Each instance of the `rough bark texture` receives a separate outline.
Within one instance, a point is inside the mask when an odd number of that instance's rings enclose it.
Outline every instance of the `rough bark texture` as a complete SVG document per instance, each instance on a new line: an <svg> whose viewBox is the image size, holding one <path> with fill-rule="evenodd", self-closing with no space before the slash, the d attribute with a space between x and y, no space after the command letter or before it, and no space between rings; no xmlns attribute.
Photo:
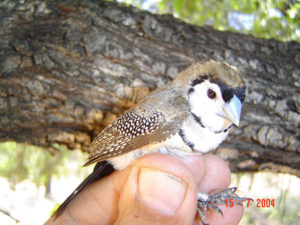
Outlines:
<svg viewBox="0 0 300 225"><path fill-rule="evenodd" d="M200 27L187 24L169 15L155 15L112 2L92 1L21 1L8 0L0 2L0 64L0 141L12 140L38 145L50 149L53 143L66 144L70 149L77 148L87 150L95 134L123 112L134 105L136 101L150 91L174 78L177 73L192 63L204 59L212 59L223 60L235 66L243 73L247 86L247 97L244 105L241 126L233 131L230 136L217 153L229 161L233 171L255 171L268 169L300 175L300 78L300 45L295 42L284 43L273 40L256 39L250 36L226 32L220 32L207 27Z"/></svg>

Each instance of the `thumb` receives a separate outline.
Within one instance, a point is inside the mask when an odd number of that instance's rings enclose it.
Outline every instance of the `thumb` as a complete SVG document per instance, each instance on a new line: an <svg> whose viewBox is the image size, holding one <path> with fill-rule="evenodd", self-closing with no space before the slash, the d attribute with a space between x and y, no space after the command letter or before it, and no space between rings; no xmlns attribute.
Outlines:
<svg viewBox="0 0 300 225"><path fill-rule="evenodd" d="M186 167L184 163L173 157L159 154L151 154L136 161L136 163L130 167L128 177L120 193L119 206L119 215L115 223L116 225L137 224L149 225L158 224L185 224L183 225L193 224L196 212L197 186L195 179L190 170Z"/></svg>

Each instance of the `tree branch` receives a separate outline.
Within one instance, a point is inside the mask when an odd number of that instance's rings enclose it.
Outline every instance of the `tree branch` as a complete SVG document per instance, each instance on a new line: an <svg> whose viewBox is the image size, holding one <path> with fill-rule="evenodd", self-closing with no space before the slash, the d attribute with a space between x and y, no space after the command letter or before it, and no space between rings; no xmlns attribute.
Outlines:
<svg viewBox="0 0 300 225"><path fill-rule="evenodd" d="M243 73L247 86L247 95L240 127L234 130L218 152L224 158L230 161L233 171L255 171L269 169L299 175L300 167L300 90L300 45L295 42L282 42L260 39L245 35L227 32L220 32L208 27L200 27L187 24L169 15L155 15L112 2L96 1L30 1L20 2L11 0L0 3L0 23L5 29L0 29L0 64L0 141L12 140L29 143L49 148L54 142L65 144L70 148L80 148L87 151L94 135L126 110L133 106L139 98L174 78L176 74L192 63L204 59L223 60L235 66Z"/></svg>

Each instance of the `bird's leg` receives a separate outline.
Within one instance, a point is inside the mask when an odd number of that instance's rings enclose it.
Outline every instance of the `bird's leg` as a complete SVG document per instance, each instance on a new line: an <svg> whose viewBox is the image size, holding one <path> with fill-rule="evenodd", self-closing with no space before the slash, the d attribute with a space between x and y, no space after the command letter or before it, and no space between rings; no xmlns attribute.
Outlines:
<svg viewBox="0 0 300 225"><path fill-rule="evenodd" d="M211 195L199 192L198 193L198 213L203 224L204 225L208 225L205 221L205 213L208 209L212 209L219 213L223 216L223 212L221 211L217 205L226 205L226 207L232 207L235 205L243 205L242 203L246 201L253 201L253 199L249 198L237 197L233 195L238 187L232 187L224 190L215 194L211 194Z"/></svg>

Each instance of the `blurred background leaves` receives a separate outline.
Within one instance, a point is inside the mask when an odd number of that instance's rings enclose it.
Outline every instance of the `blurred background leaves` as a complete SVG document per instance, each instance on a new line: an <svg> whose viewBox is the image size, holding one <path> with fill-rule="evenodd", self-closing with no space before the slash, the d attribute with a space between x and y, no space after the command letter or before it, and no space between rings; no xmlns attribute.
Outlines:
<svg viewBox="0 0 300 225"><path fill-rule="evenodd" d="M38 147L30 145L13 142L4 142L0 144L0 159L1 163L0 170L0 176L8 178L8 181L12 189L19 183L25 180L28 180L36 185L37 187L42 186L46 186L46 194L50 194L50 187L51 179L54 177L58 178L62 176L66 176L68 173L68 167L66 166L68 163L71 155L69 150L64 146L55 144L52 148L57 150L57 154L53 154Z"/></svg>
<svg viewBox="0 0 300 225"><path fill-rule="evenodd" d="M119 0L122 2L128 3L149 11L157 13L167 13L172 14L176 17L182 19L186 22L202 26L206 25L211 26L217 30L226 31L238 32L255 35L255 37L268 38L266 39L273 38L282 41L292 41L290 40L300 41L300 4L299 0Z"/></svg>

